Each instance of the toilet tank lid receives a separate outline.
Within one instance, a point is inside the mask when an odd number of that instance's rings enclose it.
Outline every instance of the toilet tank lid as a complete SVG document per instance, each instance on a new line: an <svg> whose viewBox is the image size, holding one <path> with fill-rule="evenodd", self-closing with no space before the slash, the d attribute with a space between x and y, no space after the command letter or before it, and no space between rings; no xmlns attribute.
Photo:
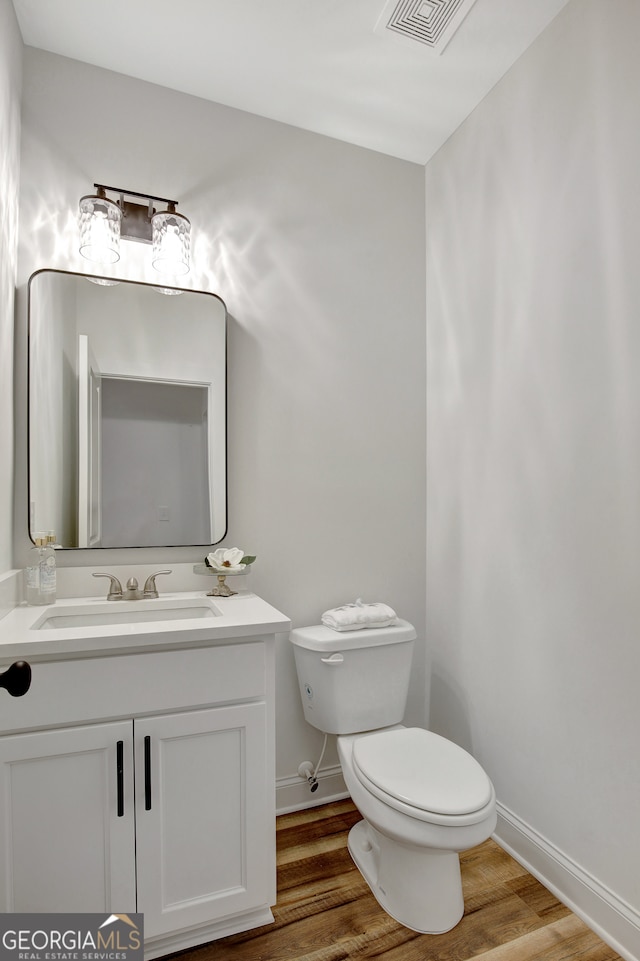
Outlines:
<svg viewBox="0 0 640 961"><path fill-rule="evenodd" d="M323 625L318 625L293 629L290 635L290 640L294 645L308 650L324 652L330 652L369 647L388 645L410 641L416 638L416 629L407 621L398 618L396 625L380 628L366 628L353 631L335 631Z"/></svg>

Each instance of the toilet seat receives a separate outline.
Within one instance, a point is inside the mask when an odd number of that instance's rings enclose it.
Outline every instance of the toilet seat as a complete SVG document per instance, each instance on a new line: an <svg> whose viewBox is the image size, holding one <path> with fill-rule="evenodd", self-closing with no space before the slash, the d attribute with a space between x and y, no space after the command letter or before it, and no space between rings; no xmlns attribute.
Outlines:
<svg viewBox="0 0 640 961"><path fill-rule="evenodd" d="M461 747L432 732L417 728L396 728L354 738L352 756L354 770L360 782L373 794L390 806L415 818L440 824L459 825L476 823L484 819L493 807L496 797L491 782L478 762Z"/></svg>

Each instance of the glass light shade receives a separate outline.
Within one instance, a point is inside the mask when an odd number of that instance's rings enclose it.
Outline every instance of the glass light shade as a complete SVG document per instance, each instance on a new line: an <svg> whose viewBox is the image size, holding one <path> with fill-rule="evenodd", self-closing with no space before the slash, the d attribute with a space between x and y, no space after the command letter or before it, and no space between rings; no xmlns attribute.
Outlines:
<svg viewBox="0 0 640 961"><path fill-rule="evenodd" d="M175 276L185 274L189 271L190 263L190 232L191 226L188 219L172 210L156 213L152 218L152 240L153 246L152 259L153 267L159 272L166 275Z"/></svg>
<svg viewBox="0 0 640 961"><path fill-rule="evenodd" d="M120 207L114 202L105 197L87 195L80 199L80 244L79 251L87 259L96 263L110 264L115 263L120 259L119 247L120 243L120 229L122 214Z"/></svg>

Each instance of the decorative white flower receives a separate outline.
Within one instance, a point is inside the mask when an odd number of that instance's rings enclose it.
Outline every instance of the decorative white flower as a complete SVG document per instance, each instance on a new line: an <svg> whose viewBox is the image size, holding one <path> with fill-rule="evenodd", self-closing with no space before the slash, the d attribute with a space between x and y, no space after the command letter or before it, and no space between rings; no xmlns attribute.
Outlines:
<svg viewBox="0 0 640 961"><path fill-rule="evenodd" d="M245 553L241 549L235 548L223 549L225 548L219 548L207 555L206 561L209 567L222 573L235 573L243 571L247 565L241 563Z"/></svg>

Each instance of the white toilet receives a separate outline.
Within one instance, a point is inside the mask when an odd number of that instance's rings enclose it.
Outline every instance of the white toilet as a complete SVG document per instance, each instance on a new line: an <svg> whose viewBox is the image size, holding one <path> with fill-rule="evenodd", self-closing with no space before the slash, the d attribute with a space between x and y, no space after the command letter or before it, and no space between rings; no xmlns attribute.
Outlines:
<svg viewBox="0 0 640 961"><path fill-rule="evenodd" d="M402 726L416 632L412 625L399 619L396 626L338 633L322 625L292 630L291 634L305 718L312 725L326 733L337 734L338 752L346 785L363 819L349 831L349 852L381 906L397 921L418 932L436 934L452 929L462 917L464 909L458 853L487 840L496 826L495 793L489 778L475 759L460 747L432 732Z"/></svg>

